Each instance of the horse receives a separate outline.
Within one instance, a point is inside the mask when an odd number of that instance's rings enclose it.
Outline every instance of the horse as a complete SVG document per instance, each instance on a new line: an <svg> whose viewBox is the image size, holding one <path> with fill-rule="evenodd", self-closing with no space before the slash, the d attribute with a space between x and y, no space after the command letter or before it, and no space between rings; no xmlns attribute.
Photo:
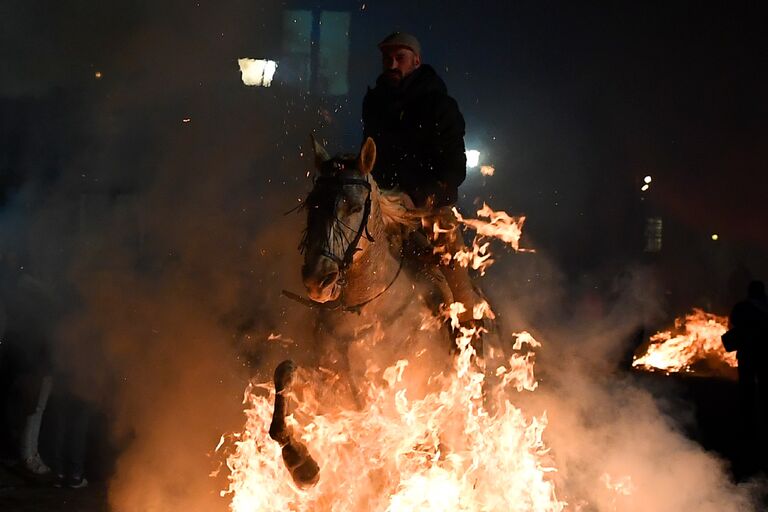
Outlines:
<svg viewBox="0 0 768 512"><path fill-rule="evenodd" d="M358 155L338 155L331 158L323 147L313 139L316 172L313 187L304 204L307 215L307 224L300 247L304 255L302 278L308 299L287 293L291 297L318 311L315 333L317 352L323 354L319 367L334 369L335 373L348 376L347 387L353 407L364 399L355 391L365 375L365 363L374 358L382 369L405 357L423 357L422 364L440 369L450 364L451 331L444 322L436 321L440 305L452 303L451 292L435 267L415 265L406 247L422 219L406 195L380 189L371 174L376 158L376 145L369 137ZM275 400L269 435L282 446L282 457L295 483L303 489L315 485L319 478L319 466L307 448L294 434L286 423L290 398L297 383L299 367L288 359L279 364L274 372ZM446 357L434 357L436 349Z"/></svg>

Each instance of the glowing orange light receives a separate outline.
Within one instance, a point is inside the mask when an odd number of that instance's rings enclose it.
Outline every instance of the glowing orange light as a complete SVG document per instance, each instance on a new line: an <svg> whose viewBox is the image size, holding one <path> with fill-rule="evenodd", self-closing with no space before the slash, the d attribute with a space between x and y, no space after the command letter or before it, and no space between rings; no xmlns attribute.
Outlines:
<svg viewBox="0 0 768 512"><path fill-rule="evenodd" d="M363 382L356 382L360 407L318 413L323 390L319 386L301 385L302 400L294 400L292 413L286 417L286 424L316 458L320 467L320 478L311 488L297 488L283 462L280 446L268 436L275 393L272 383L248 385L244 397L246 421L243 431L231 435L226 446L229 487L220 494L230 497L230 511L247 512L282 510L318 512L372 510L391 512L464 510L562 512L567 504L557 498L551 474L555 471L542 436L547 425L547 414L530 417L512 403L515 393L532 392L539 386L534 375L534 350L541 345L528 332L515 333L506 345L512 351L491 369L477 355L472 342L484 331L483 323L496 317L489 304L482 300L470 309L477 326L467 327L458 320L468 309L459 302L445 305L442 317L424 312L420 331L440 331L448 321L456 334L457 354L452 372L430 375L430 390L413 391L410 385L421 370L418 363L403 358L385 369L367 359ZM465 226L477 230L478 236L499 238L517 248L524 217L516 218L485 206L477 214L483 220L458 218ZM471 251L443 255L462 264L481 269L490 262L489 243L476 243ZM318 372L329 382L337 382L346 377L322 368ZM436 224L425 226L436 234L452 231ZM605 483L622 490L629 488L626 481ZM269 341L282 340L280 333L270 333ZM382 333L381 323L373 322L374 333ZM366 343L365 338L350 343Z"/></svg>
<svg viewBox="0 0 768 512"><path fill-rule="evenodd" d="M632 366L643 370L661 370L669 373L678 372L693 372L694 365L708 362L712 365L720 364L733 368L737 367L736 354L726 352L721 340L722 335L727 331L728 319L724 317L705 312L700 309L694 308L692 312L675 320L675 331L662 331L653 335L645 352L634 359Z"/></svg>

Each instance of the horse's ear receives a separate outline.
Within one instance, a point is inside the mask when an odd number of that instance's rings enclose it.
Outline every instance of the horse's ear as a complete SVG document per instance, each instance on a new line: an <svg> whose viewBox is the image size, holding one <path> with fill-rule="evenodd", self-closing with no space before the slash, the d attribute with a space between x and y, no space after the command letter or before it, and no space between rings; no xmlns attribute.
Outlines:
<svg viewBox="0 0 768 512"><path fill-rule="evenodd" d="M362 174L366 174L370 173L374 166L376 158L376 145L374 141L371 137L368 137L364 143L359 156L358 168Z"/></svg>
<svg viewBox="0 0 768 512"><path fill-rule="evenodd" d="M319 169L323 163L331 159L331 158L323 146L317 140L313 134L311 134L311 138L312 142L315 159L315 166Z"/></svg>

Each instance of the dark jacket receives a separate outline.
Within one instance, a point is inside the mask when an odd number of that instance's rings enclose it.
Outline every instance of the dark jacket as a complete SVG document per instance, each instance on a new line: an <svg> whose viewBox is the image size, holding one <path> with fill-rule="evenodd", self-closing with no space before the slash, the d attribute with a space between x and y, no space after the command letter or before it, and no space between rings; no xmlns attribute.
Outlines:
<svg viewBox="0 0 768 512"><path fill-rule="evenodd" d="M377 156L373 174L378 184L384 188L399 188L410 195L417 205L423 205L429 195L435 195L435 207L455 203L458 196L458 188L466 176L466 161L464 141L465 123L455 100L449 96L444 82L429 65L422 65L410 75L396 89L389 86L379 77L376 87L368 90L363 103L364 135L372 137L377 145Z"/></svg>

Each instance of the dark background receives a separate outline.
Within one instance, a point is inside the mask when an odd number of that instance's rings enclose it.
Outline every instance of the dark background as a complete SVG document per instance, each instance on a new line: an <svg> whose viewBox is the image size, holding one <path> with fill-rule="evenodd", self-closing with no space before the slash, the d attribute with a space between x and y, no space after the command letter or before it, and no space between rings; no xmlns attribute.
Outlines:
<svg viewBox="0 0 768 512"><path fill-rule="evenodd" d="M765 12L757 2L722 3L706 7L701 3L445 2L287 2L269 5L252 2L165 2L160 7L142 1L111 5L98 2L8 2L2 6L0 113L0 193L4 225L18 218L18 192L33 183L36 193L27 196L21 217L34 216L45 199L46 189L67 182L72 194L116 194L142 192L149 184L166 140L158 134L184 116L216 125L229 123L225 110L258 117L268 103L275 131L258 135L274 142L274 160L288 158L295 167L307 167L299 158L309 130L320 130L335 150L350 150L360 139L359 109L366 85L373 83L380 67L375 43L393 29L408 30L421 37L425 61L436 67L467 117L467 146L482 148L483 160L498 170L492 179L471 174L463 189L466 207L479 195L495 208L528 215L527 243L554 259L572 281L601 270L643 260L660 269L678 308L697 300L722 310L732 298L718 299L739 263L753 276L764 277L768 213L765 204L766 119ZM350 11L348 95L326 96L321 84L298 84L282 81L279 67L272 89L243 87L234 60L240 56L281 58L282 10ZM645 217L662 217L664 225L662 251L643 253ZM252 190L254 201L270 188L255 176ZM245 143L236 157L246 166L255 158ZM639 192L645 174L655 179L647 194ZM217 170L193 167L188 178ZM204 121L194 116L208 102ZM216 111L217 102L226 102L229 108Z"/></svg>

